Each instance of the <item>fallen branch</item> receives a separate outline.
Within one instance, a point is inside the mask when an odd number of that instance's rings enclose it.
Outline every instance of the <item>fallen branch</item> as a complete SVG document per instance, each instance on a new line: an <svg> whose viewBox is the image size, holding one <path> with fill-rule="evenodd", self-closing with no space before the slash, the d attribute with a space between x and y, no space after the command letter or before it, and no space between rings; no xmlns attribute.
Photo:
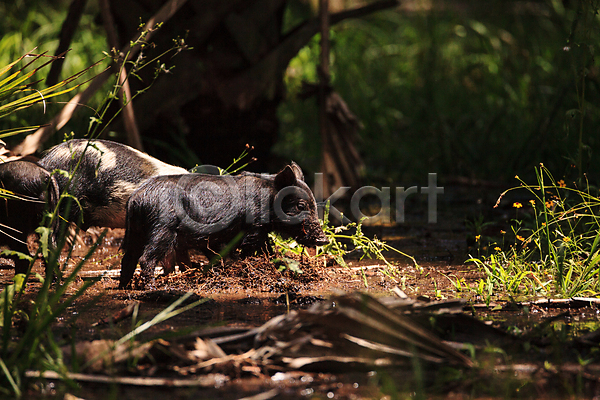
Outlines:
<svg viewBox="0 0 600 400"><path fill-rule="evenodd" d="M26 371L25 376L28 378L39 378L59 380L68 379L85 382L129 385L134 386L157 387L211 387L220 386L230 380L227 376L220 374L210 374L199 376L193 379L160 378L148 377L121 377L100 375L76 373L68 373L62 374L52 371Z"/></svg>
<svg viewBox="0 0 600 400"><path fill-rule="evenodd" d="M68 50L88 0L73 0L70 5L67 15L63 23L59 36L59 44L55 52L55 56L59 58L51 65L50 70L46 79L46 83L48 86L52 86L58 83L60 74L66 57L66 53Z"/></svg>
<svg viewBox="0 0 600 400"><path fill-rule="evenodd" d="M101 325L105 325L110 323L114 324L120 321L132 316L136 307L140 302L132 302L109 318L103 318L96 322L91 325L93 327Z"/></svg>
<svg viewBox="0 0 600 400"><path fill-rule="evenodd" d="M124 105L123 117L127 139L127 144L139 150L143 151L143 147L136 119L132 101L133 97L131 91L126 68L126 64L120 64L119 81L120 90L119 95ZM105 30L106 30L109 46L116 51L119 46L118 35L113 16L111 12L108 0L100 0L99 2Z"/></svg>

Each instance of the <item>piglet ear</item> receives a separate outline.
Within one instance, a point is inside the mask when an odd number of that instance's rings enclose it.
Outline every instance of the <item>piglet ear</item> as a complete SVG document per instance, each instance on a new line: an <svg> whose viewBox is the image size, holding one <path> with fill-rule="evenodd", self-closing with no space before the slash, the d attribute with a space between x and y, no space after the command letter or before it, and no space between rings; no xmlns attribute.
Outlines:
<svg viewBox="0 0 600 400"><path fill-rule="evenodd" d="M304 181L304 176L302 171L299 165L292 161L291 165L290 166L293 170L297 180L299 180Z"/></svg>
<svg viewBox="0 0 600 400"><path fill-rule="evenodd" d="M274 177L275 184L277 188L282 188L296 185L298 180L296 175L292 167L288 165Z"/></svg>

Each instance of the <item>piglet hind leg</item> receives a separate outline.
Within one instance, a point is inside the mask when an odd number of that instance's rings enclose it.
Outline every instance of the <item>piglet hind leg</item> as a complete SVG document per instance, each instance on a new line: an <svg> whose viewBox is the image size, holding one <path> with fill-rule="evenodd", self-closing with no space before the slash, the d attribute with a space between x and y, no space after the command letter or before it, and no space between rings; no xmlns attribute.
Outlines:
<svg viewBox="0 0 600 400"><path fill-rule="evenodd" d="M126 249L121 264L121 268L120 283L119 288L124 289L128 286L132 279L139 260L143 252L143 248L130 248Z"/></svg>
<svg viewBox="0 0 600 400"><path fill-rule="evenodd" d="M192 267L191 259L189 253L188 247L185 242L178 239L177 244L175 250L167 254L166 258L163 261L163 267L165 275L175 272L175 265L179 266L179 271L182 272Z"/></svg>
<svg viewBox="0 0 600 400"><path fill-rule="evenodd" d="M177 264L179 267L180 272L184 271L192 267L192 262L187 248L178 248L176 252L176 260Z"/></svg>
<svg viewBox="0 0 600 400"><path fill-rule="evenodd" d="M148 238L144 233L143 229L137 229L140 228L137 224L128 224L128 225L121 249L125 252L121 262L121 266L120 283L119 288L124 289L128 287L132 279L139 261L147 246Z"/></svg>
<svg viewBox="0 0 600 400"><path fill-rule="evenodd" d="M173 257L166 257L177 253L175 252L177 242L175 233L167 229L165 229L158 235L151 236L149 243L144 248L144 250L139 262L141 269L140 289L145 289L147 284L153 285L155 270L159 263L163 263L163 266L168 265Z"/></svg>
<svg viewBox="0 0 600 400"><path fill-rule="evenodd" d="M157 260L151 257L142 256L140 260L141 275L138 288L141 290L149 289L153 289L155 281L154 272L159 263Z"/></svg>

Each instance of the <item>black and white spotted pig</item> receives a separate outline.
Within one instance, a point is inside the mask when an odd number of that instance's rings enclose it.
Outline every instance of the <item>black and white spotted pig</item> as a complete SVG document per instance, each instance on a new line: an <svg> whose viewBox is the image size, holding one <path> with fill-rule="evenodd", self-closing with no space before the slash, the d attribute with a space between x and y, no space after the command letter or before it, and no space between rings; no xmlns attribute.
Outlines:
<svg viewBox="0 0 600 400"><path fill-rule="evenodd" d="M49 149L39 161L39 165L51 172L58 169L75 173L70 185L67 177L62 174L55 174L61 193L69 185L68 192L80 201L83 211L83 220L81 228L85 230L91 226L97 226L113 228L125 228L126 203L131 193L144 181L152 176L171 174L187 174L185 169L167 164L149 155L117 142L106 140L73 139L62 143ZM79 222L80 209L73 203L68 219L73 222Z"/></svg>
<svg viewBox="0 0 600 400"><path fill-rule="evenodd" d="M37 227L41 224L46 207L52 209L57 205L59 190L56 182L50 173L33 162L21 160L0 163L0 187L13 193L19 198L0 198L0 245L25 254L30 254L27 243L30 236L34 234ZM9 256L15 263L15 273L25 273L29 265L29 261L21 259L17 256ZM55 240L53 235L51 240Z"/></svg>
<svg viewBox="0 0 600 400"><path fill-rule="evenodd" d="M234 176L228 175L222 176L199 174L154 177L146 181L131 195L127 207L127 228L122 248L125 252L122 262L120 287L124 288L131 282L138 261L142 270L142 286L153 278L155 267L162 261L166 271L170 268L168 264L170 254L194 247L202 251L210 259L226 245L230 243L242 232L243 236L237 247L241 250L242 256L247 256L267 245L269 231L275 231L294 238L301 244L309 246L323 245L328 243L317 216L317 204L311 191L304 181L300 167L293 163L275 175L243 174Z"/></svg>

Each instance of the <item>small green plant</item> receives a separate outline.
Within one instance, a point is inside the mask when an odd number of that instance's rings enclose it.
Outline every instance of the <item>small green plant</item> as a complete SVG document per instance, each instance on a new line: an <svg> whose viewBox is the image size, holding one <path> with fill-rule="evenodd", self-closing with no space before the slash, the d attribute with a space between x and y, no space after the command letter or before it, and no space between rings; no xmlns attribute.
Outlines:
<svg viewBox="0 0 600 400"><path fill-rule="evenodd" d="M347 266L343 257L355 252L361 252L360 261L365 258L377 259L383 262L390 268L394 267L386 258L383 253L387 251L392 252L407 258L417 266L416 260L411 256L391 246L375 237L371 239L363 233L362 228L363 220L336 227L330 225L329 218L329 202L325 207L324 218L323 216L322 227L329 241L328 245L323 246L317 254L317 256L329 255L334 257L337 263L343 266ZM348 245L344 241L349 242L350 248L348 250Z"/></svg>
<svg viewBox="0 0 600 400"><path fill-rule="evenodd" d="M218 175L231 175L239 172L246 168L250 164L256 160L256 158L252 157L248 159L250 152L255 148L247 144L246 143L246 147L238 157L234 158L230 165L225 169L218 167L209 166L201 165L197 165L189 171L195 173L208 173L212 174L218 172ZM218 171L214 171L215 167Z"/></svg>
<svg viewBox="0 0 600 400"><path fill-rule="evenodd" d="M479 288L493 287L494 291L511 296L518 295L554 295L562 297L581 295L594 296L600 292L600 218L598 214L600 203L596 189L586 184L585 188L568 187L563 180L556 181L551 173L541 164L536 170L537 185L529 185L520 179L521 186L509 190L526 190L532 197L527 207L531 207L533 217L531 223L515 225L514 232L516 240L507 250L499 250L494 254L483 257L474 257L467 261L474 262L485 274L485 281ZM514 207L525 207L519 203L514 203ZM509 191L505 191L498 201L505 195Z"/></svg>
<svg viewBox="0 0 600 400"><path fill-rule="evenodd" d="M295 274L302 274L303 272L300 266L300 261L287 257L283 256L284 257L279 257L272 260L272 262L276 264L280 264L278 271L282 272L288 270Z"/></svg>
<svg viewBox="0 0 600 400"><path fill-rule="evenodd" d="M69 294L79 272L104 238L104 232L83 258L62 280L62 284L53 286L52 284L56 275L63 276L60 272L66 269L69 257L61 264L60 259L61 250L66 243L67 236L64 230L55 249L49 244L50 235L41 235L38 254L48 248L47 266L47 276L34 275L42 284L33 301L29 302L29 312L22 308L25 303L24 290L31 276L30 272L36 257L32 258L27 274L19 274L15 276L13 284L7 286L0 295L2 307L0 310L1 334L0 366L3 372L0 376L0 393L21 397L24 374L29 369L46 370L50 369L60 373L66 370L59 345L53 336L50 328L52 323L97 280L89 280ZM41 229L50 229L52 220L58 216L54 213L50 213ZM21 332L14 323L16 319L21 319L25 326Z"/></svg>
<svg viewBox="0 0 600 400"><path fill-rule="evenodd" d="M292 253L299 257L305 253L305 248L292 239L284 239L278 234L271 232L269 236L275 247L279 249L282 255L272 260L273 263L278 266L278 270L281 272L285 271L286 269L296 274L302 274L303 272L300 266L300 262L294 258L286 256L287 253Z"/></svg>
<svg viewBox="0 0 600 400"><path fill-rule="evenodd" d="M449 281L452 285L455 291L455 292L460 293L466 291L468 291L469 287L467 283L464 278L453 277L445 275L446 274L441 273L441 275L445 276Z"/></svg>
<svg viewBox="0 0 600 400"><path fill-rule="evenodd" d="M111 91L105 96L104 100L95 116L91 117L88 132L89 138L95 138L99 137L112 121L118 117L123 109L138 96L151 89L152 85L161 74L170 72L170 68L167 68L165 64L160 62L160 59L169 53L182 51L188 48L184 39L180 39L174 42L173 46L162 53L151 59L147 60L141 55L132 60L133 56L136 52L138 48L142 51L148 46L147 37L150 32L160 28L161 24L158 24L153 27L142 31L139 36L135 41L131 42L125 54L120 53L113 49L113 53L104 52L105 57L109 57L113 59L113 64L119 68L116 74L116 82L112 87ZM135 93L129 98L123 96L122 101L117 111L108 118L110 108L114 101L119 99L119 94L123 88L124 82L133 77L140 79L139 74L142 70L150 66L154 66L154 75L152 80L147 87ZM125 79L120 79L124 71Z"/></svg>
<svg viewBox="0 0 600 400"><path fill-rule="evenodd" d="M256 158L252 157L248 160L246 159L254 148L254 147L246 143L246 147L239 156L232 161L232 162L225 170L227 174L233 174L239 172L247 167L252 162L256 161Z"/></svg>
<svg viewBox="0 0 600 400"><path fill-rule="evenodd" d="M397 269L385 256L383 252L392 252L407 258L418 268L416 260L411 256L389 245L376 237L372 238L366 236L362 230L362 221L349 223L349 224L335 227L330 224L329 217L329 203L325 207L324 217L321 223L322 228L329 241L327 245L319 247L315 257L333 257L336 262L341 266L348 267L344 257L356 253L360 254L359 261L367 258L381 260L386 266L384 272L388 277L398 283L402 281L398 276ZM284 255L288 252L292 252L300 256L305 251L304 247L298 245L293 239L284 240L276 235L271 236L276 246ZM284 258L278 259L285 264L292 270L299 269L299 264L288 262L293 260ZM367 288L368 284L364 269L361 269L363 282Z"/></svg>
<svg viewBox="0 0 600 400"><path fill-rule="evenodd" d="M499 292L509 295L511 298L518 295L533 296L547 293L547 287L551 281L542 282L540 273L536 269L536 263L528 264L521 259L511 250L507 252L501 252L482 258L471 258L466 262L473 262L485 273L485 278L480 279L477 290L477 294L483 297L488 303L493 293Z"/></svg>
<svg viewBox="0 0 600 400"><path fill-rule="evenodd" d="M52 323L99 279L89 280L72 290L79 272L104 238L105 231L86 254L67 275L63 276L72 255L74 244L69 245L66 256L62 262L60 256L68 241L68 223L59 216L68 215L71 206L82 207L68 192L62 192L55 208L47 211L40 226L36 231L39 236L39 245L35 258L25 254L18 255L30 261L27 273L15 275L13 284L6 286L0 294L0 396L22 397L26 370L52 370L64 375L68 368L64 365L61 349L51 330ZM30 71L33 62L41 60L43 56L29 53L4 68L0 69L0 117L7 116L57 95L66 93L81 85L68 86L91 67L49 88L38 90L34 88L36 82L30 82L34 74L56 58ZM91 121L88 135L93 138L99 135L109 106L117 97L120 86L120 71L117 75L117 83L107 96L104 106ZM42 283L33 300L26 301L23 292L32 276L31 268L41 253L47 265L46 276L32 275ZM189 305L177 311L170 307L148 324L139 326L132 332L131 337L150 326L189 307ZM127 76L134 74L149 63L139 65L137 61L117 64L122 68L127 64L132 64ZM4 136L30 131L38 127L27 127L0 132ZM14 72L10 71L27 56L34 59ZM52 233L59 223L56 247L52 245ZM67 176L72 181L74 171L57 171ZM137 44L143 45L144 36L142 33ZM5 191L0 196L10 197L14 195ZM164 70L164 66L158 65L157 73ZM74 170L79 169L80 160ZM125 103L133 99L124 99ZM121 340L128 340L130 336Z"/></svg>

